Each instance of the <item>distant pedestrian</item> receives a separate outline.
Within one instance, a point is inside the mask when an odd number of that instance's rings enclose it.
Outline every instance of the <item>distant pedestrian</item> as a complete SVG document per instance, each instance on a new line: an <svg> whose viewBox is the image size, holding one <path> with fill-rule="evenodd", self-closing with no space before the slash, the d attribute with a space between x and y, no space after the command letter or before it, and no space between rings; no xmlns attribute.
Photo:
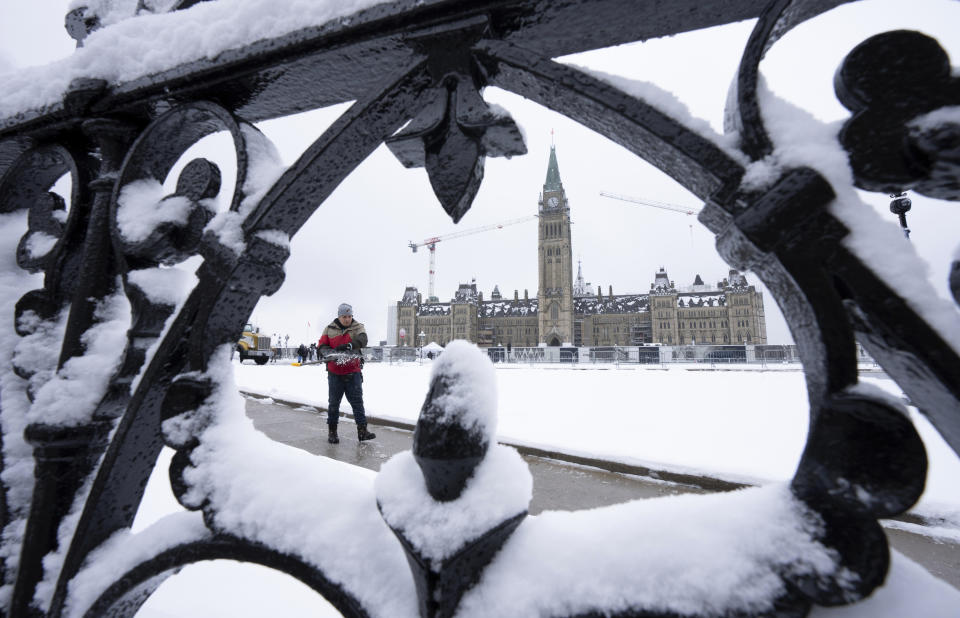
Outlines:
<svg viewBox="0 0 960 618"><path fill-rule="evenodd" d="M339 443L337 432L340 405L344 394L352 407L357 427L359 441L375 439L375 434L367 431L367 424L362 395L362 358L361 349L367 345L368 337L363 324L353 320L353 310L350 304L344 303L338 307L338 317L326 327L318 343L318 353L326 357L334 352L341 353L327 361L328 383L328 443Z"/></svg>
<svg viewBox="0 0 960 618"><path fill-rule="evenodd" d="M317 360L317 350L316 343L311 342L308 352L309 357L310 361Z"/></svg>
<svg viewBox="0 0 960 618"><path fill-rule="evenodd" d="M298 363L302 364L306 360L307 352L307 347L301 343L298 347L297 353L298 355Z"/></svg>

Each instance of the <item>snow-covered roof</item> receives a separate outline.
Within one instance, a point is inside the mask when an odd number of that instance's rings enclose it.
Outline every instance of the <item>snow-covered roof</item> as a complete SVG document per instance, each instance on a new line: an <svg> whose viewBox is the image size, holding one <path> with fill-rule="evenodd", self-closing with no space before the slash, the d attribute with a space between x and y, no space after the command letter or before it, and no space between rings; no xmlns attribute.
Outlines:
<svg viewBox="0 0 960 618"><path fill-rule="evenodd" d="M646 312L649 308L649 296L645 294L638 294L634 295L624 295L600 298L593 296L573 299L574 307L574 313L587 315L600 314L617 314Z"/></svg>
<svg viewBox="0 0 960 618"><path fill-rule="evenodd" d="M418 306L417 315L422 317L437 316L444 316L450 314L451 308L449 303L429 303Z"/></svg>
<svg viewBox="0 0 960 618"><path fill-rule="evenodd" d="M412 286L406 287L402 298L400 302L404 304L413 304L417 303L418 299L418 293L417 288Z"/></svg>
<svg viewBox="0 0 960 618"><path fill-rule="evenodd" d="M694 292L688 293L682 293L678 295L677 307L697 307L708 306L713 307L726 305L726 298L725 293L714 291L711 293L698 293Z"/></svg>
<svg viewBox="0 0 960 618"><path fill-rule="evenodd" d="M479 311L479 317L519 317L536 316L538 312L538 299L527 299L525 300L493 301L487 301L480 304Z"/></svg>
<svg viewBox="0 0 960 618"><path fill-rule="evenodd" d="M688 286L678 286L678 290L682 292L697 292L701 293L705 292L709 293L719 291L723 287L718 283L717 287L705 283L699 274L697 274L692 284Z"/></svg>

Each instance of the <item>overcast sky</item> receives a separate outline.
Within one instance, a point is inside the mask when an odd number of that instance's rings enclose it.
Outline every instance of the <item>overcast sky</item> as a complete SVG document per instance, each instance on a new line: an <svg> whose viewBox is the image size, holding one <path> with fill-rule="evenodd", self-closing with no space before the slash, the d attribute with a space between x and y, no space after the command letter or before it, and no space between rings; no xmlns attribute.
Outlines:
<svg viewBox="0 0 960 618"><path fill-rule="evenodd" d="M535 214L545 175L553 130L561 178L571 204L573 256L581 261L585 279L617 294L646 292L657 268L664 267L678 285L689 285L698 273L710 284L722 279L729 268L715 252L713 237L694 217L599 196L600 190L697 208L699 200L656 169L616 145L569 120L510 93L488 87L484 98L509 110L526 135L527 156L486 161L484 182L470 212L455 227L433 196L425 171L406 169L382 146L336 190L293 240L285 284L275 296L261 300L252 318L267 333L289 334L291 344L316 340L322 327L334 317L338 303L352 302L356 318L365 323L372 342L386 339L387 306L396 302L407 285L415 285L427 296L428 251L410 251L408 242ZM774 46L761 66L768 83L775 92L827 122L842 121L848 114L833 96L833 73L847 51L870 35L892 29L913 28L936 37L947 50L955 67L960 64L960 3L949 0L870 0L839 8L798 28ZM691 111L721 133L724 102L753 22L742 23L568 57L565 61L657 85L674 93ZM441 300L449 300L459 283L474 280L487 298L496 284L504 295L537 293L536 224L528 222L437 243L436 291ZM74 45L62 26L69 0L0 1L0 85L3 71L46 62L70 54ZM908 216L914 244L930 265L929 275L940 294L948 296L946 278L960 226L960 207L910 193L915 206ZM348 106L343 105L259 125L277 146L288 165ZM771 294L764 292L770 343L790 342L789 333ZM894 225L887 195L863 195ZM215 138L200 147L208 157L231 151ZM231 186L231 160L221 160L225 191Z"/></svg>

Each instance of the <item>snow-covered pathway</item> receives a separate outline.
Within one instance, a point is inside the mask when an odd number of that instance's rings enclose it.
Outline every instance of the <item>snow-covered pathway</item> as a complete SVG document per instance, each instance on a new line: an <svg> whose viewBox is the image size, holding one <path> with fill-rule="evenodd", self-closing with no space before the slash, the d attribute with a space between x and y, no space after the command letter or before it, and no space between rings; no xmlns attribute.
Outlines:
<svg viewBox="0 0 960 618"><path fill-rule="evenodd" d="M808 422L806 392L802 371L752 369L703 371L694 368L597 365L575 368L538 365L496 364L499 439L591 457L753 483L791 479L805 441ZM427 362L396 364L368 363L364 369L364 398L369 415L415 423L426 393L431 365ZM237 384L243 390L273 398L326 407L326 373L321 365L298 367L282 364L259 365L234 363ZM960 497L955 480L960 477L960 460L924 417L911 408L911 415L927 448L930 466L926 491L914 511L960 523ZM901 398L901 390L882 374L866 374L861 379Z"/></svg>

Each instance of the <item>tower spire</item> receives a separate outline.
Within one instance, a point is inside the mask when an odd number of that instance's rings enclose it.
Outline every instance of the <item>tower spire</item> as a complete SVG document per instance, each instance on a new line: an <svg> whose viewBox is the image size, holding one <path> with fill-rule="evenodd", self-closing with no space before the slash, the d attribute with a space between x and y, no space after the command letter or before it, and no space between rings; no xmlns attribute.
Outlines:
<svg viewBox="0 0 960 618"><path fill-rule="evenodd" d="M560 178L557 160L556 156L555 145L551 144L550 154L546 179L544 185L544 192L562 190L562 185Z"/></svg>
<svg viewBox="0 0 960 618"><path fill-rule="evenodd" d="M573 288L573 296L577 298L590 295L590 284L585 281L582 274L582 267L581 260L578 255L578 273Z"/></svg>

